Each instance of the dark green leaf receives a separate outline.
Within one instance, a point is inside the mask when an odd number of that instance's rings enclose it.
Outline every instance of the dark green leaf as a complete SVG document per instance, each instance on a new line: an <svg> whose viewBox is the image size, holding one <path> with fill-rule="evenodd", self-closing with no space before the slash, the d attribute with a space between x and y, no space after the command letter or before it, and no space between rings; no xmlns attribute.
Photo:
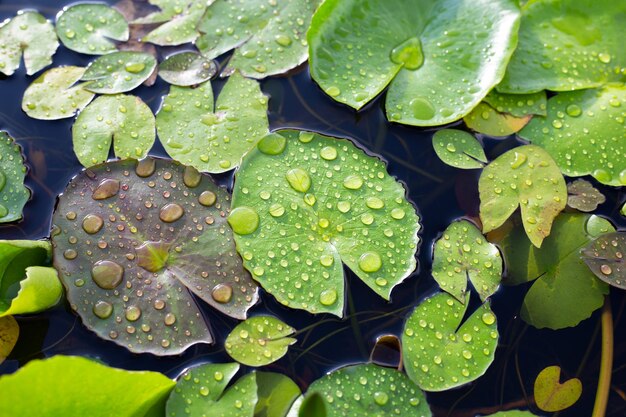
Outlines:
<svg viewBox="0 0 626 417"><path fill-rule="evenodd" d="M440 129L433 136L433 146L436 153L443 162L454 167L464 169L473 169L482 168L488 162L481 144L474 136L464 131L453 129Z"/></svg>
<svg viewBox="0 0 626 417"><path fill-rule="evenodd" d="M0 131L0 224L15 221L22 218L22 211L30 196L30 190L24 185L24 181L26 174L26 169L20 146L4 131Z"/></svg>
<svg viewBox="0 0 626 417"><path fill-rule="evenodd" d="M281 374L269 372L256 372L257 390L258 401L255 408L254 417L286 417L293 403L301 394L300 388L288 377Z"/></svg>
<svg viewBox="0 0 626 417"><path fill-rule="evenodd" d="M606 283L621 289L626 289L626 272L624 256L626 253L626 232L616 232L602 235L598 237L582 250L582 259L596 276Z"/></svg>

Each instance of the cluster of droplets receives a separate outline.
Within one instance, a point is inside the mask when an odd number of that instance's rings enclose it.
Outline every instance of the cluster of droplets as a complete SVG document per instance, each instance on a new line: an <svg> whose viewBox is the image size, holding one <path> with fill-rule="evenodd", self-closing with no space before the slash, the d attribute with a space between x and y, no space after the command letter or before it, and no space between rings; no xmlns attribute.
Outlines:
<svg viewBox="0 0 626 417"><path fill-rule="evenodd" d="M582 258L590 268L600 279L617 288L626 289L626 269L624 269L624 252L626 249L626 233L622 232L616 232L601 236L590 244L582 253Z"/></svg>
<svg viewBox="0 0 626 417"><path fill-rule="evenodd" d="M129 91L135 88L145 81L152 73L156 66L156 61L154 57L147 53L131 51L121 51L107 54L100 57L92 62L81 79L88 82L84 87L97 93L114 94Z"/></svg>
<svg viewBox="0 0 626 417"><path fill-rule="evenodd" d="M23 184L24 178L26 174L26 170L20 148L6 132L0 131L0 223L16 220L21 218L22 209L31 194Z"/></svg>
<svg viewBox="0 0 626 417"><path fill-rule="evenodd" d="M606 197L589 182L583 179L579 179L567 184L568 198L567 202L568 206L584 212L593 212L598 206L606 201Z"/></svg>
<svg viewBox="0 0 626 417"><path fill-rule="evenodd" d="M229 355L238 362L252 366L263 366L271 363L284 356L287 351L289 345L293 344L296 340L287 336L292 335L295 330L274 317L264 316L256 316L249 319L235 327L225 342L225 348Z"/></svg>

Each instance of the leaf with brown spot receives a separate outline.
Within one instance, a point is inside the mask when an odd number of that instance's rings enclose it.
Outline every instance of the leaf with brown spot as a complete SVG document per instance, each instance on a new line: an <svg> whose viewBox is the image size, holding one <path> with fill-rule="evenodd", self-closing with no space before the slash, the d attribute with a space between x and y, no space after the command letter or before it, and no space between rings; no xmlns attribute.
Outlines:
<svg viewBox="0 0 626 417"><path fill-rule="evenodd" d="M6 316L4 317L0 317L0 363L2 363L9 355L13 349L16 343L19 336L19 326L16 320L11 316Z"/></svg>
<svg viewBox="0 0 626 417"><path fill-rule="evenodd" d="M534 386L534 395L537 406L543 411L552 412L560 411L571 407L580 397L582 393L582 382L577 378L573 378L568 380L561 384L559 381L561 370L560 366L549 366L542 370L536 378Z"/></svg>

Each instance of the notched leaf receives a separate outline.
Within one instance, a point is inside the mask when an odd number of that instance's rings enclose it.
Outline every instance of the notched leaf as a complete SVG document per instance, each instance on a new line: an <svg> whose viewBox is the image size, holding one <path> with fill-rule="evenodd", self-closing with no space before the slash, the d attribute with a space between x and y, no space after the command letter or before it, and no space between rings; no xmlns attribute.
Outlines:
<svg viewBox="0 0 626 417"><path fill-rule="evenodd" d="M464 131L453 129L440 129L433 136L433 146L436 153L443 162L454 167L464 169L475 169L482 168L486 165L488 161L481 144L474 136Z"/></svg>
<svg viewBox="0 0 626 417"><path fill-rule="evenodd" d="M139 86L150 77L156 67L156 59L148 53L132 51L120 51L106 54L98 58L89 65L83 75L80 81L86 81L85 85L85 89L94 93L105 94L113 94L126 92L134 89Z"/></svg>
<svg viewBox="0 0 626 417"><path fill-rule="evenodd" d="M537 407L544 411L551 412L556 412L564 410L575 404L582 394L582 382L577 378L573 378L561 383L559 381L561 370L560 366L549 366L542 370L538 375L534 384L534 396Z"/></svg>
<svg viewBox="0 0 626 417"><path fill-rule="evenodd" d="M202 83L214 77L218 70L217 64L212 60L206 58L195 52L181 52L167 57L159 66L159 76L168 83L178 86L190 86Z"/></svg>
<svg viewBox="0 0 626 417"><path fill-rule="evenodd" d="M568 193L568 206L583 212L593 212L598 206L606 201L606 197L589 182L583 179L579 179L572 182L567 185Z"/></svg>

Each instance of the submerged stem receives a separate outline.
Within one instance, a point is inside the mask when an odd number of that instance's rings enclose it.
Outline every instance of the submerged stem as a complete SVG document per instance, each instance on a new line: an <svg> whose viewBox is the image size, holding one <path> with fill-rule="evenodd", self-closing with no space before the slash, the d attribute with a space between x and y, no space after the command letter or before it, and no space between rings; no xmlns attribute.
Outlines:
<svg viewBox="0 0 626 417"><path fill-rule="evenodd" d="M613 344L614 340L613 329L613 320L611 308L610 296L606 295L601 317L602 335L601 360L598 384L592 417L604 417L606 412L611 381L613 358Z"/></svg>

